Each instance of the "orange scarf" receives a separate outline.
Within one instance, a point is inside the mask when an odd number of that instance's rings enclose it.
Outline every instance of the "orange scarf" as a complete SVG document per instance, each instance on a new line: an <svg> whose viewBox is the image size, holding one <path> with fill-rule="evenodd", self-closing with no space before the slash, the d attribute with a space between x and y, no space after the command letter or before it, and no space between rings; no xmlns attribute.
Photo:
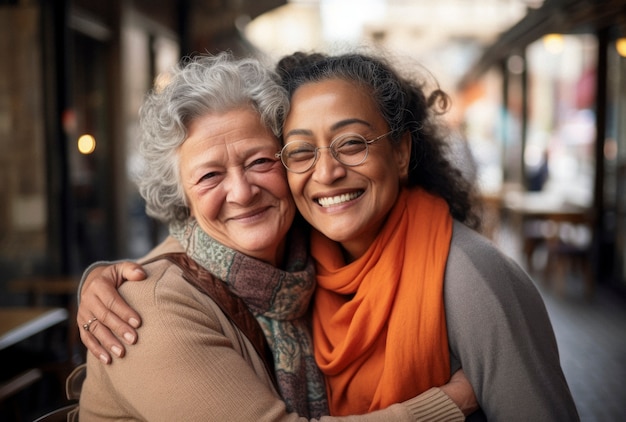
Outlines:
<svg viewBox="0 0 626 422"><path fill-rule="evenodd" d="M452 219L445 201L420 189L402 190L381 232L365 254L352 264L345 265L338 245L315 230L312 235L312 253L317 265L318 286L314 303L313 328L316 361L325 374L331 415L362 414L412 398L432 387L445 384L450 378L449 352L443 298L443 280L452 232Z"/></svg>

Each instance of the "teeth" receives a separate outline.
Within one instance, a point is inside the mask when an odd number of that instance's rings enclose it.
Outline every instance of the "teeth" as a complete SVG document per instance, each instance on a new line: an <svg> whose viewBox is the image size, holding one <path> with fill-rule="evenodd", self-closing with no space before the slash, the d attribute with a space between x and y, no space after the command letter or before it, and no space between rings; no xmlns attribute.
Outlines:
<svg viewBox="0 0 626 422"><path fill-rule="evenodd" d="M362 194L359 192L350 193L339 195L332 197L319 198L317 201L323 207L328 207L350 201L360 196Z"/></svg>

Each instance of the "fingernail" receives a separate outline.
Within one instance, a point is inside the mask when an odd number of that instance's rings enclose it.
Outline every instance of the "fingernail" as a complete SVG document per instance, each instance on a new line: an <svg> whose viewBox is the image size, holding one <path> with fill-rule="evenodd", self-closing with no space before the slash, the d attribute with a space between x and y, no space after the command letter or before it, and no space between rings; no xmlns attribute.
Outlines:
<svg viewBox="0 0 626 422"><path fill-rule="evenodd" d="M109 363L108 356L104 354L100 354L99 357L99 358L103 363L107 364Z"/></svg>
<svg viewBox="0 0 626 422"><path fill-rule="evenodd" d="M144 276L146 275L145 271L142 269L134 269L133 271Z"/></svg>
<svg viewBox="0 0 626 422"><path fill-rule="evenodd" d="M134 328L138 328L139 326L139 322L138 320L134 318L130 318L129 321L130 325L134 327Z"/></svg>
<svg viewBox="0 0 626 422"><path fill-rule="evenodd" d="M124 337L128 343L133 344L135 340L135 336L134 336L130 333L126 333L125 332Z"/></svg>
<svg viewBox="0 0 626 422"><path fill-rule="evenodd" d="M114 354L119 357L120 357L122 353L122 349L120 347L116 346L112 346L111 349Z"/></svg>

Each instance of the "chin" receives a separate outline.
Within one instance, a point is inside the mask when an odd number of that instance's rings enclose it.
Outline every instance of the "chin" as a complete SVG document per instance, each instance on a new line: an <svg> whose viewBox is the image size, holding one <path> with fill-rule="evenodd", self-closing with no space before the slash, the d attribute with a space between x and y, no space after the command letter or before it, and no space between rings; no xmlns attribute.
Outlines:
<svg viewBox="0 0 626 422"><path fill-rule="evenodd" d="M332 241L340 243L346 241L349 237L340 230L334 230L332 229L327 226L322 230L318 229L321 233Z"/></svg>

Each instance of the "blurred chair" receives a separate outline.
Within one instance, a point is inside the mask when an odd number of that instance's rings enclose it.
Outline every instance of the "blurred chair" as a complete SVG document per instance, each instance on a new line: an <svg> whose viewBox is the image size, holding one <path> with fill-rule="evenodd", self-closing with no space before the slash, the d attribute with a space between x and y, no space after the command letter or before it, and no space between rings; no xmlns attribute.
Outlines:
<svg viewBox="0 0 626 422"><path fill-rule="evenodd" d="M590 219L582 217L579 221L559 223L556 235L547 241L547 259L545 271L545 276L548 281L554 281L557 293L564 295L568 279L575 275L581 276L584 287L584 294L587 299L592 299L594 292L594 280L592 266L591 248L592 242L592 228Z"/></svg>
<svg viewBox="0 0 626 422"><path fill-rule="evenodd" d="M42 373L40 369L36 368L31 368L7 380L0 383L0 403L3 402L17 393L22 391L42 378Z"/></svg>
<svg viewBox="0 0 626 422"><path fill-rule="evenodd" d="M34 422L66 422L67 418L71 411L73 411L76 407L75 403L71 405L68 405L48 413L34 420Z"/></svg>
<svg viewBox="0 0 626 422"><path fill-rule="evenodd" d="M18 418L22 412L20 407L14 399L19 394L35 383L42 379L43 373L37 368L33 368L24 371L14 376L7 380L0 382L0 406L4 407L8 414L11 414Z"/></svg>
<svg viewBox="0 0 626 422"><path fill-rule="evenodd" d="M71 372L66 381L65 391L68 399L71 403L45 414L34 420L33 422L61 422L78 420L78 402L83 383L86 376L86 365L82 364L77 367Z"/></svg>
<svg viewBox="0 0 626 422"><path fill-rule="evenodd" d="M535 251L542 247L546 250L546 261L542 273L544 283L553 286L558 295L564 295L567 287L567 281L580 276L584 285L584 294L587 299L592 299L594 292L594 280L592 266L591 248L592 244L592 218L587 214L581 214L576 216L572 215L565 219L539 219L526 221L523 226L523 250L527 267L531 271L535 270L534 259Z"/></svg>

